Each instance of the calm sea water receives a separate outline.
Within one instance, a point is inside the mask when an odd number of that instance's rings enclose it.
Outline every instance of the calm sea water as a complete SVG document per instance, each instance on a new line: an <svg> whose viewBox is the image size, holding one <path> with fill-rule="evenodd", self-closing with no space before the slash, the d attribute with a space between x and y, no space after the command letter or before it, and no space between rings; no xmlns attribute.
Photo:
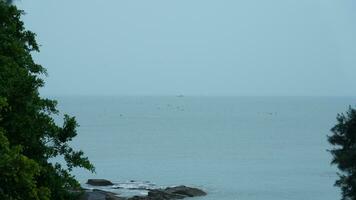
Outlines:
<svg viewBox="0 0 356 200"><path fill-rule="evenodd" d="M336 114L345 111L349 105L355 105L356 98L326 97L176 97L146 97L142 96L122 97L71 97L56 97L59 101L59 109L64 112L76 116L80 125L78 137L72 143L78 149L84 150L96 167L97 174L90 174L82 170L74 170L75 175L83 184L87 178L106 178L116 182L131 180L150 181L159 185L175 185L182 184L200 187L209 192L208 196L196 199L205 200L262 200L332 200L339 199L339 191L333 185L336 169L330 165L330 157L326 149L330 148L326 140L326 135L330 134L329 130L335 123Z"/></svg>

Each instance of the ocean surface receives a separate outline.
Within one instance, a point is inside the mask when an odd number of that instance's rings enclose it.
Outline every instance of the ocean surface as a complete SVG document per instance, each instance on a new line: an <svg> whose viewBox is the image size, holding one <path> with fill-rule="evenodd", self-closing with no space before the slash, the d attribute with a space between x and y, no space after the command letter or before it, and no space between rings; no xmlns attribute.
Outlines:
<svg viewBox="0 0 356 200"><path fill-rule="evenodd" d="M59 102L60 112L76 116L79 125L78 135L72 143L75 148L83 150L96 167L96 174L91 174L83 170L75 170L74 173L83 185L88 178L106 178L116 183L127 184L131 181L136 184L151 184L157 186L170 186L183 184L202 188L208 192L207 196L195 199L200 200L331 200L340 199L339 190L333 186L336 177L336 168L330 165L331 157L327 151L330 147L327 141L327 135L330 135L330 129L336 122L336 114L347 110L349 105L355 106L356 98L348 97L242 97L144 96L101 97L89 96L68 96L64 97L55 97Z"/></svg>

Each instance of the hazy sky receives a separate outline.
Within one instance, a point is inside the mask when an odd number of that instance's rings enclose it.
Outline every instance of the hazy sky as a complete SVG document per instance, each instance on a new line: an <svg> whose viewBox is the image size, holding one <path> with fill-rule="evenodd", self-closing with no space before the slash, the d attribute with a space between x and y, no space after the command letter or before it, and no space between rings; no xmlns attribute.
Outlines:
<svg viewBox="0 0 356 200"><path fill-rule="evenodd" d="M16 4L27 12L24 18L27 27L37 33L41 49L40 54L35 55L36 60L48 69L49 75L46 79L46 86L41 92L46 95L69 95L73 94L90 95L124 95L128 94L159 95L183 94L192 95L356 95L356 0L350 0L206 0L108 0L104 1L94 0L22 0Z"/></svg>

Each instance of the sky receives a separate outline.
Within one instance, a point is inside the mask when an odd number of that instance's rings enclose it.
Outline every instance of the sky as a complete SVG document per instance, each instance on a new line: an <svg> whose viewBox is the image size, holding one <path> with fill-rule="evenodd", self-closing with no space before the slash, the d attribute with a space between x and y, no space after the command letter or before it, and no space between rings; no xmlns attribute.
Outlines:
<svg viewBox="0 0 356 200"><path fill-rule="evenodd" d="M110 0L103 1L95 0L22 0L15 3L27 13L23 18L27 28L36 33L38 42L41 46L41 52L34 54L35 60L47 68L49 76L45 78L46 86L40 90L43 95L219 95L246 96L356 96L356 1L352 0L216 0Z"/></svg>

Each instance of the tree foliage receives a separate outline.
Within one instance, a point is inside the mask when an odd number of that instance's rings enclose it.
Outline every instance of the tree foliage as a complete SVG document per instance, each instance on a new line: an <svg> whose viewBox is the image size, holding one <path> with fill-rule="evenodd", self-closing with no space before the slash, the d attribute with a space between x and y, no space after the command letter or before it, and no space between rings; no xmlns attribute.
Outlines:
<svg viewBox="0 0 356 200"><path fill-rule="evenodd" d="M34 199L38 199L45 200L49 199L49 189L42 187L37 187L36 184L35 176L39 175L40 169L39 165L33 160L27 157L22 154L22 147L18 145L10 147L9 140L5 137L4 130L0 127L0 193L0 199L17 200ZM0 98L0 111L6 109L8 105L4 98ZM1 121L1 115L0 118Z"/></svg>
<svg viewBox="0 0 356 200"><path fill-rule="evenodd" d="M62 127L56 124L52 116L58 113L56 101L40 97L38 89L45 84L41 77L46 74L46 70L40 65L35 63L31 53L39 51L39 46L36 41L34 33L25 29L20 16L24 13L14 6L0 0L0 153L0 199L29 199L41 200L45 199L66 200L71 198L68 189L72 189L80 185L69 172L75 167L82 167L94 172L94 168L82 151L76 151L67 144L77 135L76 129L78 125L74 117L65 115ZM62 155L66 162L66 166L62 167L59 163L53 164L48 160Z"/></svg>
<svg viewBox="0 0 356 200"><path fill-rule="evenodd" d="M339 114L337 117L337 123L331 130L333 133L333 135L328 137L328 141L335 147L330 151L333 157L332 164L338 165L337 166L341 172L338 174L340 178L336 181L335 185L341 188L342 192L342 200L356 200L356 110L350 107L346 114Z"/></svg>

